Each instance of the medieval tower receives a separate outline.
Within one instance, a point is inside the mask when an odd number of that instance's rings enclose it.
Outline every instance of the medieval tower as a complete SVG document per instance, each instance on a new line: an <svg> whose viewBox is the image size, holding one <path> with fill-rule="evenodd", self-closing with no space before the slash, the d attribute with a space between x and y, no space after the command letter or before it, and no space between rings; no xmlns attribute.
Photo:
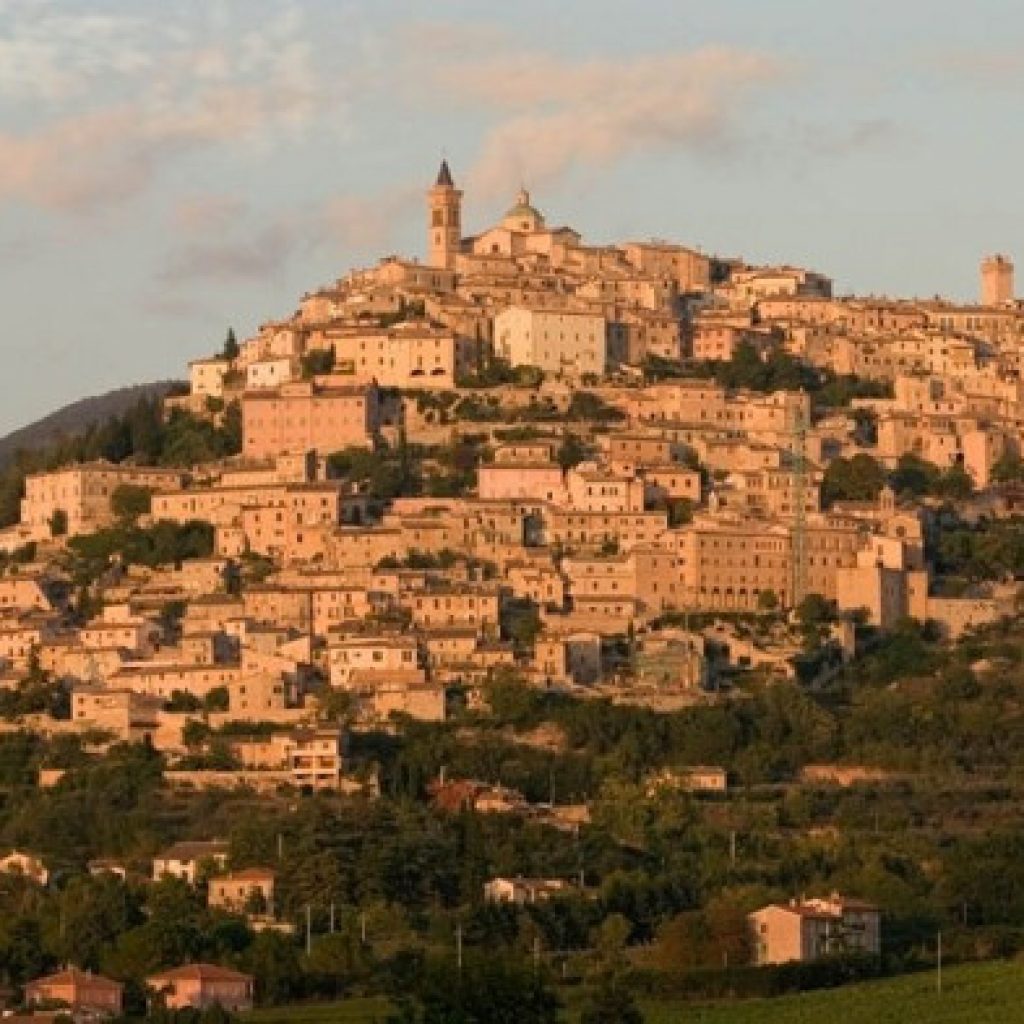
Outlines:
<svg viewBox="0 0 1024 1024"><path fill-rule="evenodd" d="M981 266L981 303L985 306L998 306L1012 302L1014 295L1014 269L1013 264L1008 257L998 254L983 259Z"/></svg>
<svg viewBox="0 0 1024 1024"><path fill-rule="evenodd" d="M462 192L455 187L447 161L442 160L436 183L428 192L428 261L431 266L454 270L456 256L459 250L461 237L461 206Z"/></svg>

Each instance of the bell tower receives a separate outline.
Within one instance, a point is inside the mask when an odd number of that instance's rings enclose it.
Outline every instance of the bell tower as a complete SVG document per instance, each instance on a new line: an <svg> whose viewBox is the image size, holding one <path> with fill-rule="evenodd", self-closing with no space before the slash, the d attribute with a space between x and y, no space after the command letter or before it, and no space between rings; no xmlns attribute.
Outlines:
<svg viewBox="0 0 1024 1024"><path fill-rule="evenodd" d="M461 238L461 206L462 192L455 187L447 161L442 161L435 185L427 191L428 221L428 261L431 266L454 270L456 254L459 250Z"/></svg>

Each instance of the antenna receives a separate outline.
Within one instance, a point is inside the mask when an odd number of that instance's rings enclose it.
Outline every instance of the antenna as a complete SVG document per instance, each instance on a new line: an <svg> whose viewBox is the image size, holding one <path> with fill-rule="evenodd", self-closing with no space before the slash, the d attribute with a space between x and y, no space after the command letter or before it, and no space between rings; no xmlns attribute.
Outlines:
<svg viewBox="0 0 1024 1024"><path fill-rule="evenodd" d="M792 605L797 607L806 595L806 516L805 503L806 481L806 436L807 426L802 405L795 410L792 431L792 451L794 462L794 523L792 533ZM800 395L801 401L804 394L801 390Z"/></svg>

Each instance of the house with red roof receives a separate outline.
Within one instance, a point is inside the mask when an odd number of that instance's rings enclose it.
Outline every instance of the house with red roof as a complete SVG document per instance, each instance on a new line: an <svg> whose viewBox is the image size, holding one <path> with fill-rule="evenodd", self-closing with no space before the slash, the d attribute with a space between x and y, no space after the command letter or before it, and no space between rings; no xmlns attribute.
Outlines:
<svg viewBox="0 0 1024 1024"><path fill-rule="evenodd" d="M213 964L193 963L161 972L147 978L147 984L163 1002L166 1008L174 1010L185 1008L205 1009L214 1005L219 1005L228 1011L242 1011L251 1009L253 1005L254 981L252 976Z"/></svg>

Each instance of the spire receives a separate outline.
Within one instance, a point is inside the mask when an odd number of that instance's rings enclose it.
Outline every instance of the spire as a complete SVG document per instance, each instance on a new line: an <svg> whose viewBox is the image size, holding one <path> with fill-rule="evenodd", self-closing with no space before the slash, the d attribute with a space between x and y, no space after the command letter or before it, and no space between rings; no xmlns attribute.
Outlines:
<svg viewBox="0 0 1024 1024"><path fill-rule="evenodd" d="M446 158L443 158L441 163L436 182L436 186L445 188L454 189L454 183Z"/></svg>

